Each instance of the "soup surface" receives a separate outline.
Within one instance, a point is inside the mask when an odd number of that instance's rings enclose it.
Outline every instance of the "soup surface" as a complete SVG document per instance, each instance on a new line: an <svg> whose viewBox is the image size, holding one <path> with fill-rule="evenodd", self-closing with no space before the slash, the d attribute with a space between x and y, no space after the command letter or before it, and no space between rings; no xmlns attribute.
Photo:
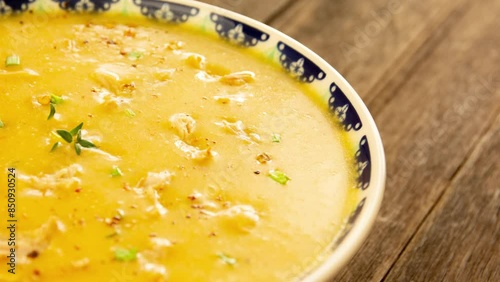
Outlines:
<svg viewBox="0 0 500 282"><path fill-rule="evenodd" d="M35 14L0 19L0 58L0 90L0 169L2 225L12 228L0 228L1 281L291 281L319 261L342 224L354 193L352 187L351 151L343 134L302 86L277 67L243 49L232 46L216 38L177 26L161 25L144 19L62 14L53 15L49 22L33 26Z"/></svg>

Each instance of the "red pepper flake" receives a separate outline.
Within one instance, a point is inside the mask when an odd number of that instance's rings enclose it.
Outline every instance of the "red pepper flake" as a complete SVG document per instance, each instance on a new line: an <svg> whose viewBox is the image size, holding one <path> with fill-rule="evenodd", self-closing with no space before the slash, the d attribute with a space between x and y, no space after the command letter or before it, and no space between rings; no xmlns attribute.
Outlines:
<svg viewBox="0 0 500 282"><path fill-rule="evenodd" d="M126 30L124 33L124 36L131 37L131 38L135 38L136 34L135 32L129 29L130 30Z"/></svg>
<svg viewBox="0 0 500 282"><path fill-rule="evenodd" d="M202 194L198 192L196 192L188 196L188 199L192 201L196 200L202 197Z"/></svg>
<svg viewBox="0 0 500 282"><path fill-rule="evenodd" d="M82 189L80 187L76 189L75 190L76 193L80 193Z"/></svg>
<svg viewBox="0 0 500 282"><path fill-rule="evenodd" d="M33 272L34 275L39 276L40 276L41 272L37 269L34 269Z"/></svg>
<svg viewBox="0 0 500 282"><path fill-rule="evenodd" d="M127 191L131 191L132 190L128 184L129 183L124 183L123 189Z"/></svg>
<svg viewBox="0 0 500 282"><path fill-rule="evenodd" d="M30 252L26 255L30 258L33 259L34 259L38 257L39 256L39 252L36 250L34 250Z"/></svg>

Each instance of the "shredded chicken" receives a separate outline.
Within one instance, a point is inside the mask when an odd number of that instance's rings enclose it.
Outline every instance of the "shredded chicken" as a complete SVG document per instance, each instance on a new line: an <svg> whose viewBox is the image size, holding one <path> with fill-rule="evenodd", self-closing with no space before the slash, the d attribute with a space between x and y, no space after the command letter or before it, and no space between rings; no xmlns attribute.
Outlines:
<svg viewBox="0 0 500 282"><path fill-rule="evenodd" d="M74 268L79 269L86 268L90 263L90 259L86 257L79 260L74 261L73 260L71 264L72 264Z"/></svg>
<svg viewBox="0 0 500 282"><path fill-rule="evenodd" d="M124 88L124 85L132 85L137 78L139 73L135 68L131 66L126 64L117 63L115 64L101 64L94 72L94 78L99 82L102 87L107 89L117 95L121 95L130 94L130 89Z"/></svg>
<svg viewBox="0 0 500 282"><path fill-rule="evenodd" d="M16 248L17 262L23 264L28 262L31 257L33 259L40 255L43 251L49 247L54 237L61 233L65 232L66 229L63 223L55 217L51 217L47 222L34 231L28 232L20 233L16 242ZM0 242L0 261L4 260L10 252L10 248L7 241L2 239Z"/></svg>
<svg viewBox="0 0 500 282"><path fill-rule="evenodd" d="M202 71L198 71L195 76L196 78L204 82L215 82L219 80L219 77L215 75L210 74L205 71L201 70Z"/></svg>
<svg viewBox="0 0 500 282"><path fill-rule="evenodd" d="M255 75L253 72L249 71L240 71L242 72L237 72L222 76L219 80L222 83L231 86L240 86L254 81L255 79Z"/></svg>
<svg viewBox="0 0 500 282"><path fill-rule="evenodd" d="M231 102L235 102L238 104L242 104L246 101L248 97L252 97L253 96L252 94L242 93L238 93L236 94L226 94L218 95L214 96L215 101L222 104L227 104Z"/></svg>
<svg viewBox="0 0 500 282"><path fill-rule="evenodd" d="M157 263L152 262L152 261L141 254L138 254L137 257L138 262L141 270L147 273L151 276L152 281L162 282L167 281L167 277L168 273L166 268L164 265Z"/></svg>
<svg viewBox="0 0 500 282"><path fill-rule="evenodd" d="M47 196L52 195L54 191L59 190L65 190L74 189L80 186L81 180L77 176L83 172L83 168L79 164L74 164L70 166L59 170L52 174L46 174L39 177L35 176L20 175L19 180L25 183L26 189L26 194L31 195L40 195Z"/></svg>
<svg viewBox="0 0 500 282"><path fill-rule="evenodd" d="M138 184L138 188L139 187L143 189L152 189L159 190L169 185L171 181L171 177L172 177L171 173L167 171L163 171L158 173L149 172L146 178L141 179Z"/></svg>
<svg viewBox="0 0 500 282"><path fill-rule="evenodd" d="M134 190L137 194L149 200L153 204L146 209L147 213L156 214L161 216L166 215L168 211L160 202L160 197L157 191L161 190L170 184L172 175L167 171L156 173L148 173L147 177L140 180L137 186Z"/></svg>
<svg viewBox="0 0 500 282"><path fill-rule="evenodd" d="M182 140L186 140L194 131L196 126L196 122L190 115L183 113L179 113L172 115L169 120L171 124L171 125L176 131L179 136Z"/></svg>
<svg viewBox="0 0 500 282"><path fill-rule="evenodd" d="M126 104L130 104L131 100L130 98L126 98L124 97L118 96L104 88L94 88L91 90L94 95L94 99L100 104L102 104L111 109L116 109L120 107L121 105Z"/></svg>
<svg viewBox="0 0 500 282"><path fill-rule="evenodd" d="M159 81L162 82L169 80L172 78L176 70L174 69L169 69L155 68L151 70L151 73L154 78Z"/></svg>
<svg viewBox="0 0 500 282"><path fill-rule="evenodd" d="M235 228L240 231L247 232L256 227L260 219L259 215L257 213L253 207L249 205L236 205L220 212L215 215L223 218L229 226Z"/></svg>
<svg viewBox="0 0 500 282"><path fill-rule="evenodd" d="M176 147L180 150L185 153L187 157L193 160L197 160L199 161L206 160L216 155L216 152L212 151L210 147L206 149L202 150L196 147L190 145L181 140L177 140L175 143Z"/></svg>
<svg viewBox="0 0 500 282"><path fill-rule="evenodd" d="M240 139L241 139L250 143L254 143L262 141L259 135L246 127L243 123L243 122L239 120L235 122L230 122L226 120L222 120L221 122L218 122L215 124L225 129L234 134Z"/></svg>
<svg viewBox="0 0 500 282"><path fill-rule="evenodd" d="M193 53L186 53L184 54L186 62L186 63L192 67L203 70L206 66L206 61L205 57L199 54Z"/></svg>
<svg viewBox="0 0 500 282"><path fill-rule="evenodd" d="M150 239L151 244L153 248L153 250L162 251L166 248L173 246L169 239L159 237L155 237Z"/></svg>

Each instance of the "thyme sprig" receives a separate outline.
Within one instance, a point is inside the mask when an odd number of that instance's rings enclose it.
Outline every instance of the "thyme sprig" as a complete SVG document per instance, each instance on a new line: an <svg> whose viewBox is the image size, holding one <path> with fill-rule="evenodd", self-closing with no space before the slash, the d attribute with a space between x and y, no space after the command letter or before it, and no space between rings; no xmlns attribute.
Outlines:
<svg viewBox="0 0 500 282"><path fill-rule="evenodd" d="M82 148L96 148L98 147L91 142L82 138L81 133L84 123L82 122L74 128L69 131L63 130L56 130L56 134L69 144L74 143L74 148L77 155L80 155L81 153ZM52 147L51 152L55 151L56 149L62 145L61 142L56 142Z"/></svg>

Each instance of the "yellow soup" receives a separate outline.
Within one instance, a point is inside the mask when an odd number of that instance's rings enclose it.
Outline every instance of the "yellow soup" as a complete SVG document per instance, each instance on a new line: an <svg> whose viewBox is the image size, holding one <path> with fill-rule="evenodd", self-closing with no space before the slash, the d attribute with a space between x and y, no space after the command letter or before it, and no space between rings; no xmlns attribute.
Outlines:
<svg viewBox="0 0 500 282"><path fill-rule="evenodd" d="M353 191L352 152L342 131L334 124L325 107L319 107L301 84L288 77L284 71L243 49L231 46L215 38L176 26L160 25L147 20L63 14L52 17L49 23L28 31L22 27L36 16L31 14L1 19L0 34L15 34L0 41L0 83L0 170L2 227L0 231L1 281L291 281L321 260L343 223Z"/></svg>

